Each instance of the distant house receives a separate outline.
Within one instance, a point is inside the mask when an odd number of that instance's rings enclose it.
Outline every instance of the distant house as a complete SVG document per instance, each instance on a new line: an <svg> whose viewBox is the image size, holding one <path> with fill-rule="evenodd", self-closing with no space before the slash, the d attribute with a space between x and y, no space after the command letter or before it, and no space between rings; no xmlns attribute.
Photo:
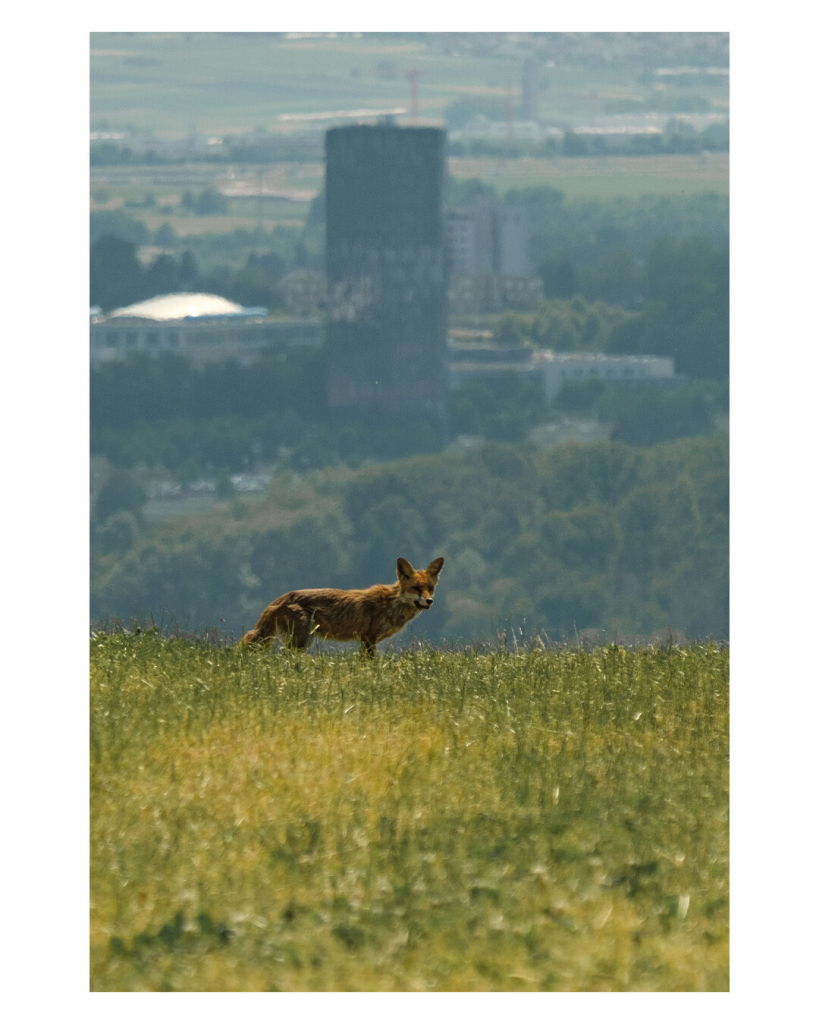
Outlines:
<svg viewBox="0 0 819 1024"><path fill-rule="evenodd" d="M118 309L107 315L92 314L90 328L90 357L92 366L123 359L135 351L157 356L163 353L177 353L199 364L233 358L247 366L272 345L320 345L322 341L322 326L319 318L272 318L263 307L245 307L219 296L200 293L179 293L156 297Z"/></svg>

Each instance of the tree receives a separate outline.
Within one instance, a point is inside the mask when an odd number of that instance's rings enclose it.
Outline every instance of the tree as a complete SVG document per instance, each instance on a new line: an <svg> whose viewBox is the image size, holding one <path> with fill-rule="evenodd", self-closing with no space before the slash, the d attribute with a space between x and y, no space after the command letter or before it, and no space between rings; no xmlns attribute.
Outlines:
<svg viewBox="0 0 819 1024"><path fill-rule="evenodd" d="M589 150L588 143L585 137L568 130L565 132L563 142L563 151L564 155L572 157L587 155Z"/></svg>
<svg viewBox="0 0 819 1024"><path fill-rule="evenodd" d="M577 293L579 285L577 273L572 262L567 257L547 256L541 263L538 271L544 283L544 293L547 297L568 298Z"/></svg>
<svg viewBox="0 0 819 1024"><path fill-rule="evenodd" d="M208 187L202 191L193 204L193 211L200 216L206 216L226 213L228 209L228 203L226 197L213 187Z"/></svg>
<svg viewBox="0 0 819 1024"><path fill-rule="evenodd" d="M275 282L281 279L287 271L287 261L278 253L274 251L270 251L257 256L255 253L250 253L246 265L248 269L258 268L264 272L270 282Z"/></svg>
<svg viewBox="0 0 819 1024"><path fill-rule="evenodd" d="M705 238L685 238L680 240L662 239L652 249L647 267L646 282L648 298L656 300L646 313L646 334L648 344L655 353L673 355L677 372L698 378L727 378L729 362L729 265L727 248L716 248Z"/></svg>
<svg viewBox="0 0 819 1024"><path fill-rule="evenodd" d="M178 266L172 255L162 253L157 255L145 271L143 276L145 294L152 296L174 293L180 291L179 270Z"/></svg>
<svg viewBox="0 0 819 1024"><path fill-rule="evenodd" d="M96 501L94 509L95 517L98 523L103 523L115 514L121 511L132 513L138 523L141 516L141 509L147 500L147 496L141 487L134 482L129 472L122 469L115 468L106 482L101 489Z"/></svg>
<svg viewBox="0 0 819 1024"><path fill-rule="evenodd" d="M570 412L590 412L598 403L605 390L605 382L598 377L589 376L574 380L569 380L564 383L555 401L557 408Z"/></svg>
<svg viewBox="0 0 819 1024"><path fill-rule="evenodd" d="M232 499L236 494L236 490L227 472L223 470L217 477L216 482L216 495L218 500L223 501Z"/></svg>
<svg viewBox="0 0 819 1024"><path fill-rule="evenodd" d="M165 221L157 230L154 236L154 243L163 248L174 248L178 242L178 236L172 225Z"/></svg>
<svg viewBox="0 0 819 1024"><path fill-rule="evenodd" d="M199 269L195 258L192 252L186 249L182 253L179 259L179 279L180 287L185 291L193 291L198 290L200 278Z"/></svg>
<svg viewBox="0 0 819 1024"><path fill-rule="evenodd" d="M570 512L554 512L547 515L542 527L542 542L544 551L556 561L568 568L575 568L593 572L604 572L616 550L617 540L617 529L609 508L603 505L591 505L577 508Z"/></svg>
<svg viewBox="0 0 819 1024"><path fill-rule="evenodd" d="M107 554L117 551L124 552L133 547L139 537L139 524L137 518L132 512L118 511L110 515L100 527L93 532L92 540L102 553Z"/></svg>
<svg viewBox="0 0 819 1024"><path fill-rule="evenodd" d="M114 210L99 210L91 212L89 221L90 241L92 245L104 235L112 235L118 238L132 243L136 246L147 244L150 240L150 234L144 223L131 217L121 209Z"/></svg>
<svg viewBox="0 0 819 1024"><path fill-rule="evenodd" d="M526 318L514 313L508 312L501 316L494 334L494 340L498 345L506 347L514 347L522 344L529 330L529 322Z"/></svg>
<svg viewBox="0 0 819 1024"><path fill-rule="evenodd" d="M712 381L693 381L687 385L671 390L647 384L627 389L612 387L600 402L599 413L601 420L612 424L612 439L643 446L681 437L708 434L713 430L714 416L720 405L720 396L713 390L715 386Z"/></svg>
<svg viewBox="0 0 819 1024"><path fill-rule="evenodd" d="M99 306L106 312L120 306L129 305L143 297L143 271L136 255L136 245L113 235L103 235L92 245L90 253L90 304Z"/></svg>

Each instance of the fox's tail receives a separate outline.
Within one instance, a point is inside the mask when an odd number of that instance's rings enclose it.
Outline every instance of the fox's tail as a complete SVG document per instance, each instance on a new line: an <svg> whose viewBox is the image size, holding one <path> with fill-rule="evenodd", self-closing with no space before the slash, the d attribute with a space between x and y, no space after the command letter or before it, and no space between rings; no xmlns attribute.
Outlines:
<svg viewBox="0 0 819 1024"><path fill-rule="evenodd" d="M237 646L240 647L247 647L256 646L269 647L273 642L275 637L281 630L280 624L275 620L263 622L244 634Z"/></svg>
<svg viewBox="0 0 819 1024"><path fill-rule="evenodd" d="M286 624L281 615L282 597L265 609L253 629L247 632L239 642L238 647L245 647L257 645L267 647L271 645L276 635L281 632L286 631Z"/></svg>

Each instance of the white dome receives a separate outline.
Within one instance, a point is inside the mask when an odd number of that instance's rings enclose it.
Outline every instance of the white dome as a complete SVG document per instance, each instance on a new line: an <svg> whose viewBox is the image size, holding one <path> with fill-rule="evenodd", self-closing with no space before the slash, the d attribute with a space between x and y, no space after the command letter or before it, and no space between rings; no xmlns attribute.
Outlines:
<svg viewBox="0 0 819 1024"><path fill-rule="evenodd" d="M110 315L114 317L139 317L154 320L175 320L189 317L239 314L244 311L242 306L217 295L198 293L179 293L159 296L114 310Z"/></svg>

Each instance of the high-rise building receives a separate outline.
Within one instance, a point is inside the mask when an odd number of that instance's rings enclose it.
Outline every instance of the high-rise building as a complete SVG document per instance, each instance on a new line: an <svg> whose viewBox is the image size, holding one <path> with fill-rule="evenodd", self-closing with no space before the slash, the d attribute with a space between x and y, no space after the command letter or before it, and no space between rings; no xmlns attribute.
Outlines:
<svg viewBox="0 0 819 1024"><path fill-rule="evenodd" d="M503 275L526 276L534 273L529 254L530 224L525 210L518 207L503 206L498 209L496 224L497 235L496 254L496 272Z"/></svg>
<svg viewBox="0 0 819 1024"><path fill-rule="evenodd" d="M525 210L519 207L495 204L481 197L475 200L471 207L452 208L445 211L445 228L447 236L450 274L455 275L532 275L533 269L529 255L530 223Z"/></svg>
<svg viewBox="0 0 819 1024"><path fill-rule="evenodd" d="M339 422L352 415L377 422L402 418L410 431L420 415L444 435L447 386L446 338L447 318L447 262L442 210L445 132L436 128L406 128L386 123L335 128L326 132L326 229L328 329L328 404Z"/></svg>

